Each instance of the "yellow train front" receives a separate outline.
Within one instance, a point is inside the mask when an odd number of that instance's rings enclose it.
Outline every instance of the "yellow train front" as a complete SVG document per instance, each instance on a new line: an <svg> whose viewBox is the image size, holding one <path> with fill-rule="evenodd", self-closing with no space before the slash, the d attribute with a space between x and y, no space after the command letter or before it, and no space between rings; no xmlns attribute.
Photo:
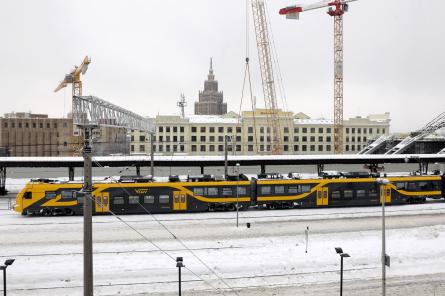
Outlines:
<svg viewBox="0 0 445 296"><path fill-rule="evenodd" d="M389 205L423 202L428 198L442 198L445 185L445 176L403 176L388 178L390 183L381 187L373 177L359 178L305 179L257 179L238 181L217 180L206 178L191 179L187 181L157 182L137 182L97 183L93 184L94 213L138 214L182 212L193 212L246 209L252 206L266 209L302 208L360 206L372 206L381 204L381 196L385 196L385 202ZM84 198L80 193L83 184L46 180L37 180L28 183L17 196L14 210L22 214L57 215L82 215Z"/></svg>
<svg viewBox="0 0 445 296"><path fill-rule="evenodd" d="M94 214L113 212L119 214L167 213L174 212L197 212L217 210L235 210L237 205L241 209L247 209L251 202L251 190L249 181L189 181L187 182L153 182L97 183L93 185L92 197L95 201ZM81 193L82 183L65 183L48 180L37 180L28 183L17 195L14 210L24 215L32 214L47 215L81 215L83 211L83 204L84 198Z"/></svg>

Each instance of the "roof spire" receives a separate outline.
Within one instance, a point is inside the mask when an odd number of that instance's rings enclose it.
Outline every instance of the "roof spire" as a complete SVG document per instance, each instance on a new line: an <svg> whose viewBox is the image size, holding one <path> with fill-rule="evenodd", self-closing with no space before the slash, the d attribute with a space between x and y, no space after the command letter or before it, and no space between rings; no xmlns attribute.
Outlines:
<svg viewBox="0 0 445 296"><path fill-rule="evenodd" d="M213 64L212 57L210 59L210 67L208 76L208 80L214 80L213 68Z"/></svg>

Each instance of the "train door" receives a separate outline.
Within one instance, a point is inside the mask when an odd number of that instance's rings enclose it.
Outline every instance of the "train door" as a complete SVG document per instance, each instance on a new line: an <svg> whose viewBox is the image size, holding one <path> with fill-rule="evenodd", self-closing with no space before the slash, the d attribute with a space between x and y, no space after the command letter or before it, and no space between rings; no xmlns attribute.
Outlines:
<svg viewBox="0 0 445 296"><path fill-rule="evenodd" d="M328 204L328 188L326 187L321 187L317 189L316 198L316 205L319 206L327 206Z"/></svg>
<svg viewBox="0 0 445 296"><path fill-rule="evenodd" d="M187 195L185 191L174 191L173 194L173 210L177 211L180 210L187 210Z"/></svg>
<svg viewBox="0 0 445 296"><path fill-rule="evenodd" d="M95 208L97 213L100 213L109 212L109 205L110 203L109 192L101 192L100 195L96 196L95 197Z"/></svg>
<svg viewBox="0 0 445 296"><path fill-rule="evenodd" d="M382 187L381 185L380 199L380 203L382 203L382 197L386 198L385 199L385 203L391 203L391 189L389 185L383 185Z"/></svg>

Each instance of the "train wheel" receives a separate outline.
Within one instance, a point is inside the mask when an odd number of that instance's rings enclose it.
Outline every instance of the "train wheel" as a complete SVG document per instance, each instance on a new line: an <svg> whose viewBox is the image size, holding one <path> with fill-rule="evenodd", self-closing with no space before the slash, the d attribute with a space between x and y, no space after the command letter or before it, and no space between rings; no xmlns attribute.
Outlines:
<svg viewBox="0 0 445 296"><path fill-rule="evenodd" d="M65 211L65 215L69 216L73 216L75 213L72 209L66 208Z"/></svg>

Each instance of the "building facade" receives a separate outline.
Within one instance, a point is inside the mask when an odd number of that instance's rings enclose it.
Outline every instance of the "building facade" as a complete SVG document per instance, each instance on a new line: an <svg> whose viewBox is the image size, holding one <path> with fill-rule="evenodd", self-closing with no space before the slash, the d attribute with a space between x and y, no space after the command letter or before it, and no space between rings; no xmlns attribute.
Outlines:
<svg viewBox="0 0 445 296"><path fill-rule="evenodd" d="M21 112L7 114L0 118L0 148L5 151L10 156L67 156L80 155L83 141L82 137L77 129L73 129L73 122L72 118L50 118L45 114L36 114ZM130 140L127 136L127 130L120 128L102 127L99 129L95 130L93 137L93 155L128 154L129 152Z"/></svg>
<svg viewBox="0 0 445 296"><path fill-rule="evenodd" d="M204 83L204 90L199 92L199 98L198 102L195 102L195 108L194 115L223 115L227 113L227 104L223 102L223 92L218 91L218 81L214 79L215 77L213 71L212 62L212 58L210 61L210 67L209 71L208 78Z"/></svg>
<svg viewBox="0 0 445 296"><path fill-rule="evenodd" d="M158 155L220 155L224 154L225 136L229 136L228 150L233 154L242 155L271 154L271 127L270 122L271 118L265 109L258 109L254 111L246 111L240 116L233 112L222 115L193 115L183 118L176 116L157 116L155 120L156 131L153 135L153 152ZM281 133L281 144L283 148L283 154L333 154L333 120L325 119L312 119L302 113L296 113L279 111L279 118ZM365 118L355 117L344 121L344 149L345 153L353 154L357 153L366 146L369 140L380 136L389 134L390 122L390 117L389 113L370 115ZM150 134L133 131L131 137L131 143L130 154L150 154L151 150Z"/></svg>

